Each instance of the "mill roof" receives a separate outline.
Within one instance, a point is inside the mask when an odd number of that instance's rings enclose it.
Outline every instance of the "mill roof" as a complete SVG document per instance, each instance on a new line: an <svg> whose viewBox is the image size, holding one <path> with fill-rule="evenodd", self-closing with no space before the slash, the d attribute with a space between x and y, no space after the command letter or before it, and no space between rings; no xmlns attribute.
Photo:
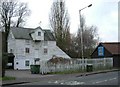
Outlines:
<svg viewBox="0 0 120 87"><path fill-rule="evenodd" d="M16 40L17 39L25 39L32 40L32 38L30 34L33 32L34 32L35 29L34 28L30 28L16 27L11 27L12 32ZM44 40L47 41L55 41L55 38L53 34L50 30L43 30L44 32Z"/></svg>

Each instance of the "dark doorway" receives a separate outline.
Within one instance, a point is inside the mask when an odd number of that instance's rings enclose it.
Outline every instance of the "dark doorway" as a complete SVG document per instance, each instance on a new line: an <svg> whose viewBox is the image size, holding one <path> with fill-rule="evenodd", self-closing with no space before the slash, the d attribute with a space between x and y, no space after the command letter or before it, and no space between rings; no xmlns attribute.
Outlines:
<svg viewBox="0 0 120 87"><path fill-rule="evenodd" d="M5 68L10 69L14 69L14 57L15 57L13 53L8 53L8 60L7 67Z"/></svg>

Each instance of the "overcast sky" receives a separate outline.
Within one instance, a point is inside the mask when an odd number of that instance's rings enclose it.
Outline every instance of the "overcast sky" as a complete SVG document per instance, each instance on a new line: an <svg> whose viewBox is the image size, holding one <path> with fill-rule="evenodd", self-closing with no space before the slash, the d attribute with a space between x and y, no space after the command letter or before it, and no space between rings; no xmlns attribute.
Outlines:
<svg viewBox="0 0 120 87"><path fill-rule="evenodd" d="M90 4L92 4L92 7L88 8L85 9L80 12L85 16L86 22L87 25L89 26L93 25L97 26L98 30L98 33L102 42L109 42L118 41L118 1L120 0L65 0L66 4L66 6L68 10L70 17L71 26L70 31L72 33L76 33L79 25L79 9L83 9L82 8L89 5ZM31 11L31 16L27 18L27 20L26 27L30 27L34 28L40 25L43 29L50 29L49 20L50 9L52 4L54 0L25 0L23 1L27 2L29 7ZM41 24L40 22L41 20Z"/></svg>

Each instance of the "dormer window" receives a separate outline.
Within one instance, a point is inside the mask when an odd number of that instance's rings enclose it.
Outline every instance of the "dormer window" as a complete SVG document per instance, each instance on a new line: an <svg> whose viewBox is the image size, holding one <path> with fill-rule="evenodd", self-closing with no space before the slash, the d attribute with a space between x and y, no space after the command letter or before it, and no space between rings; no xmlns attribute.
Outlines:
<svg viewBox="0 0 120 87"><path fill-rule="evenodd" d="M38 36L41 36L41 32L38 32Z"/></svg>

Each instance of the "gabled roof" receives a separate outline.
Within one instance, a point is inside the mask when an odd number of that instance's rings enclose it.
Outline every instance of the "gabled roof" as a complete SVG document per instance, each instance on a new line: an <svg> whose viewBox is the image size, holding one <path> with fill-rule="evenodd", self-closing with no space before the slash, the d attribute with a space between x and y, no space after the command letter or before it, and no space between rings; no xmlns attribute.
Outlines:
<svg viewBox="0 0 120 87"><path fill-rule="evenodd" d="M28 39L29 40L33 38L30 36L30 33L34 31L34 29L30 28L25 28L17 27L19 28L15 27L11 27L12 32L16 40L17 39Z"/></svg>
<svg viewBox="0 0 120 87"><path fill-rule="evenodd" d="M120 42L106 42L104 43L99 43L98 45L92 53L91 56L95 53L99 46L101 46L105 47L105 49L111 53L113 55L120 55L120 49L119 51L120 47Z"/></svg>
<svg viewBox="0 0 120 87"><path fill-rule="evenodd" d="M40 29L43 31L41 27L40 26L38 27L33 30ZM36 31L32 31L30 34L35 32Z"/></svg>
<svg viewBox="0 0 120 87"><path fill-rule="evenodd" d="M120 46L120 42L108 42L106 43L101 43L101 45L103 45L112 55L116 55L120 54L120 48L119 50Z"/></svg>
<svg viewBox="0 0 120 87"><path fill-rule="evenodd" d="M18 27L11 27L12 32L16 40L17 39L25 39L32 40L32 38L30 34L33 32L34 32L35 29L31 28L26 28L20 27L16 28ZM52 32L49 30L43 30L44 32L44 40L47 41L55 41L55 37L54 37ZM42 30L42 29L41 28L41 30Z"/></svg>

